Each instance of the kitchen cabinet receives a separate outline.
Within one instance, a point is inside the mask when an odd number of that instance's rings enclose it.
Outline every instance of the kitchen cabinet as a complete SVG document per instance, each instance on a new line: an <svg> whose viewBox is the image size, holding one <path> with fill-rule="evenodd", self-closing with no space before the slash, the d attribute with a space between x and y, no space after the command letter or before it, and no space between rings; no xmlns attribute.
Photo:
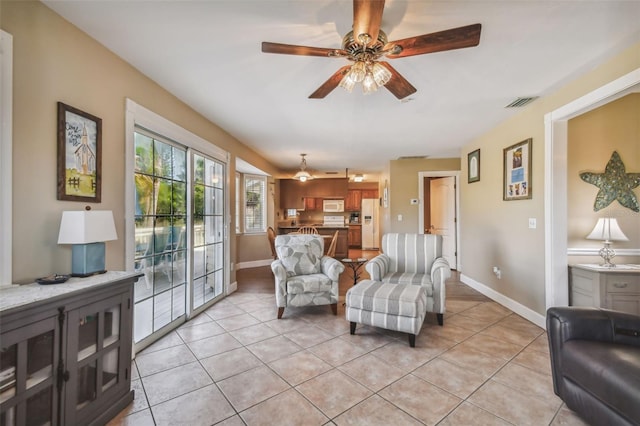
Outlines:
<svg viewBox="0 0 640 426"><path fill-rule="evenodd" d="M304 206L305 211L323 211L323 199L321 198L306 197L305 199L304 197Z"/></svg>
<svg viewBox="0 0 640 426"><path fill-rule="evenodd" d="M303 182L291 179L282 179L280 182L280 207L283 209L292 209L303 210L305 207L304 191Z"/></svg>
<svg viewBox="0 0 640 426"><path fill-rule="evenodd" d="M324 178L302 182L292 179L280 179L280 207L283 209L294 208L300 210L305 209L305 198L328 199L344 199L347 195L347 190L348 180L345 178Z"/></svg>
<svg viewBox="0 0 640 426"><path fill-rule="evenodd" d="M375 199L379 198L378 191L377 189L363 189L361 190L362 194L362 199Z"/></svg>
<svg viewBox="0 0 640 426"><path fill-rule="evenodd" d="M348 234L348 246L351 248L361 248L362 244L362 229L361 225L349 225Z"/></svg>
<svg viewBox="0 0 640 426"><path fill-rule="evenodd" d="M360 190L355 190L349 189L347 195L345 199L345 211L360 211L361 207L362 191Z"/></svg>
<svg viewBox="0 0 640 426"><path fill-rule="evenodd" d="M599 307L633 314L640 315L640 265L618 265L614 268L606 268L593 264L579 264L569 266L570 292L570 305L575 306L586 306Z"/></svg>
<svg viewBox="0 0 640 426"><path fill-rule="evenodd" d="M70 425L105 424L133 400L134 395L131 389L132 311L133 285L139 273L113 272L86 278L74 278L63 284L43 286L36 284L0 288L0 316L2 345L0 355L0 425Z"/></svg>

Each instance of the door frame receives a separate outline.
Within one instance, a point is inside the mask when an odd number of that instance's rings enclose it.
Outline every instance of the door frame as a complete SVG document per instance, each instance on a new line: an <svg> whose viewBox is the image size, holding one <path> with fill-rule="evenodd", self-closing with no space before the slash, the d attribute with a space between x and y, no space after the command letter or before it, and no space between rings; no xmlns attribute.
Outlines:
<svg viewBox="0 0 640 426"><path fill-rule="evenodd" d="M568 124L569 120L622 97L631 92L637 92L640 84L640 67L627 74L599 87L585 95L554 110L544 116L545 128L545 187L544 192L545 214L545 297L546 309L555 306L567 306L569 302L567 224L568 220L566 196L567 190L567 162Z"/></svg>
<svg viewBox="0 0 640 426"><path fill-rule="evenodd" d="M461 255L459 250L460 244L460 222L456 219L460 217L460 193L459 189L460 171L423 171L418 173L419 213L418 233L423 234L424 232L424 207L425 203L424 196L424 177L455 177L455 202L456 200L455 212L456 218L455 223L456 259L455 269L461 272Z"/></svg>

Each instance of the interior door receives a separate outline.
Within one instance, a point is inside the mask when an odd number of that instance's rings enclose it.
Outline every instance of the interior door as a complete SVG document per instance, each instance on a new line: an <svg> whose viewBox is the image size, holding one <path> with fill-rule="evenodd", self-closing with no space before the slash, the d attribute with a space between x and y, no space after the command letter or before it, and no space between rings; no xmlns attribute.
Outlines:
<svg viewBox="0 0 640 426"><path fill-rule="evenodd" d="M457 264L456 253L456 228L455 224L456 220L455 215L455 177L450 177L434 178L430 180L430 224L428 228L429 232L433 234L442 235L443 239L443 256L449 263L452 268L455 268Z"/></svg>

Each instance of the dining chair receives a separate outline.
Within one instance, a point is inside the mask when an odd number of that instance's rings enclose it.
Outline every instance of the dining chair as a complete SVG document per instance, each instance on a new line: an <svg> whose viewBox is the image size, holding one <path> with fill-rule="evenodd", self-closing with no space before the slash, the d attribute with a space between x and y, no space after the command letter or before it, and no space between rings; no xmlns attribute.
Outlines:
<svg viewBox="0 0 640 426"><path fill-rule="evenodd" d="M297 233L300 234L319 234L319 233L316 227L307 225L309 226L303 226L299 228L298 227Z"/></svg>
<svg viewBox="0 0 640 426"><path fill-rule="evenodd" d="M337 229L334 234L328 249L326 255L330 257L335 257L337 242L339 232Z"/></svg>
<svg viewBox="0 0 640 426"><path fill-rule="evenodd" d="M274 229L270 226L269 226L267 230L267 235L273 259L277 259L277 255L275 247L275 242L276 234Z"/></svg>

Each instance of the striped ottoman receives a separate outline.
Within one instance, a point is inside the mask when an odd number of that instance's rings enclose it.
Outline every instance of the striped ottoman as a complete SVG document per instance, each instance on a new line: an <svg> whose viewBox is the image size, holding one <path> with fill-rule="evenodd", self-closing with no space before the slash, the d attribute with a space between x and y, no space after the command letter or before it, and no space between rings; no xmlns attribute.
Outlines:
<svg viewBox="0 0 640 426"><path fill-rule="evenodd" d="M350 323L350 333L355 335L356 323L364 324L396 331L409 333L409 343L411 347L415 347L415 336L420 332L426 312L426 294L420 285L384 283L370 280L363 280L349 289L346 294L346 318Z"/></svg>

